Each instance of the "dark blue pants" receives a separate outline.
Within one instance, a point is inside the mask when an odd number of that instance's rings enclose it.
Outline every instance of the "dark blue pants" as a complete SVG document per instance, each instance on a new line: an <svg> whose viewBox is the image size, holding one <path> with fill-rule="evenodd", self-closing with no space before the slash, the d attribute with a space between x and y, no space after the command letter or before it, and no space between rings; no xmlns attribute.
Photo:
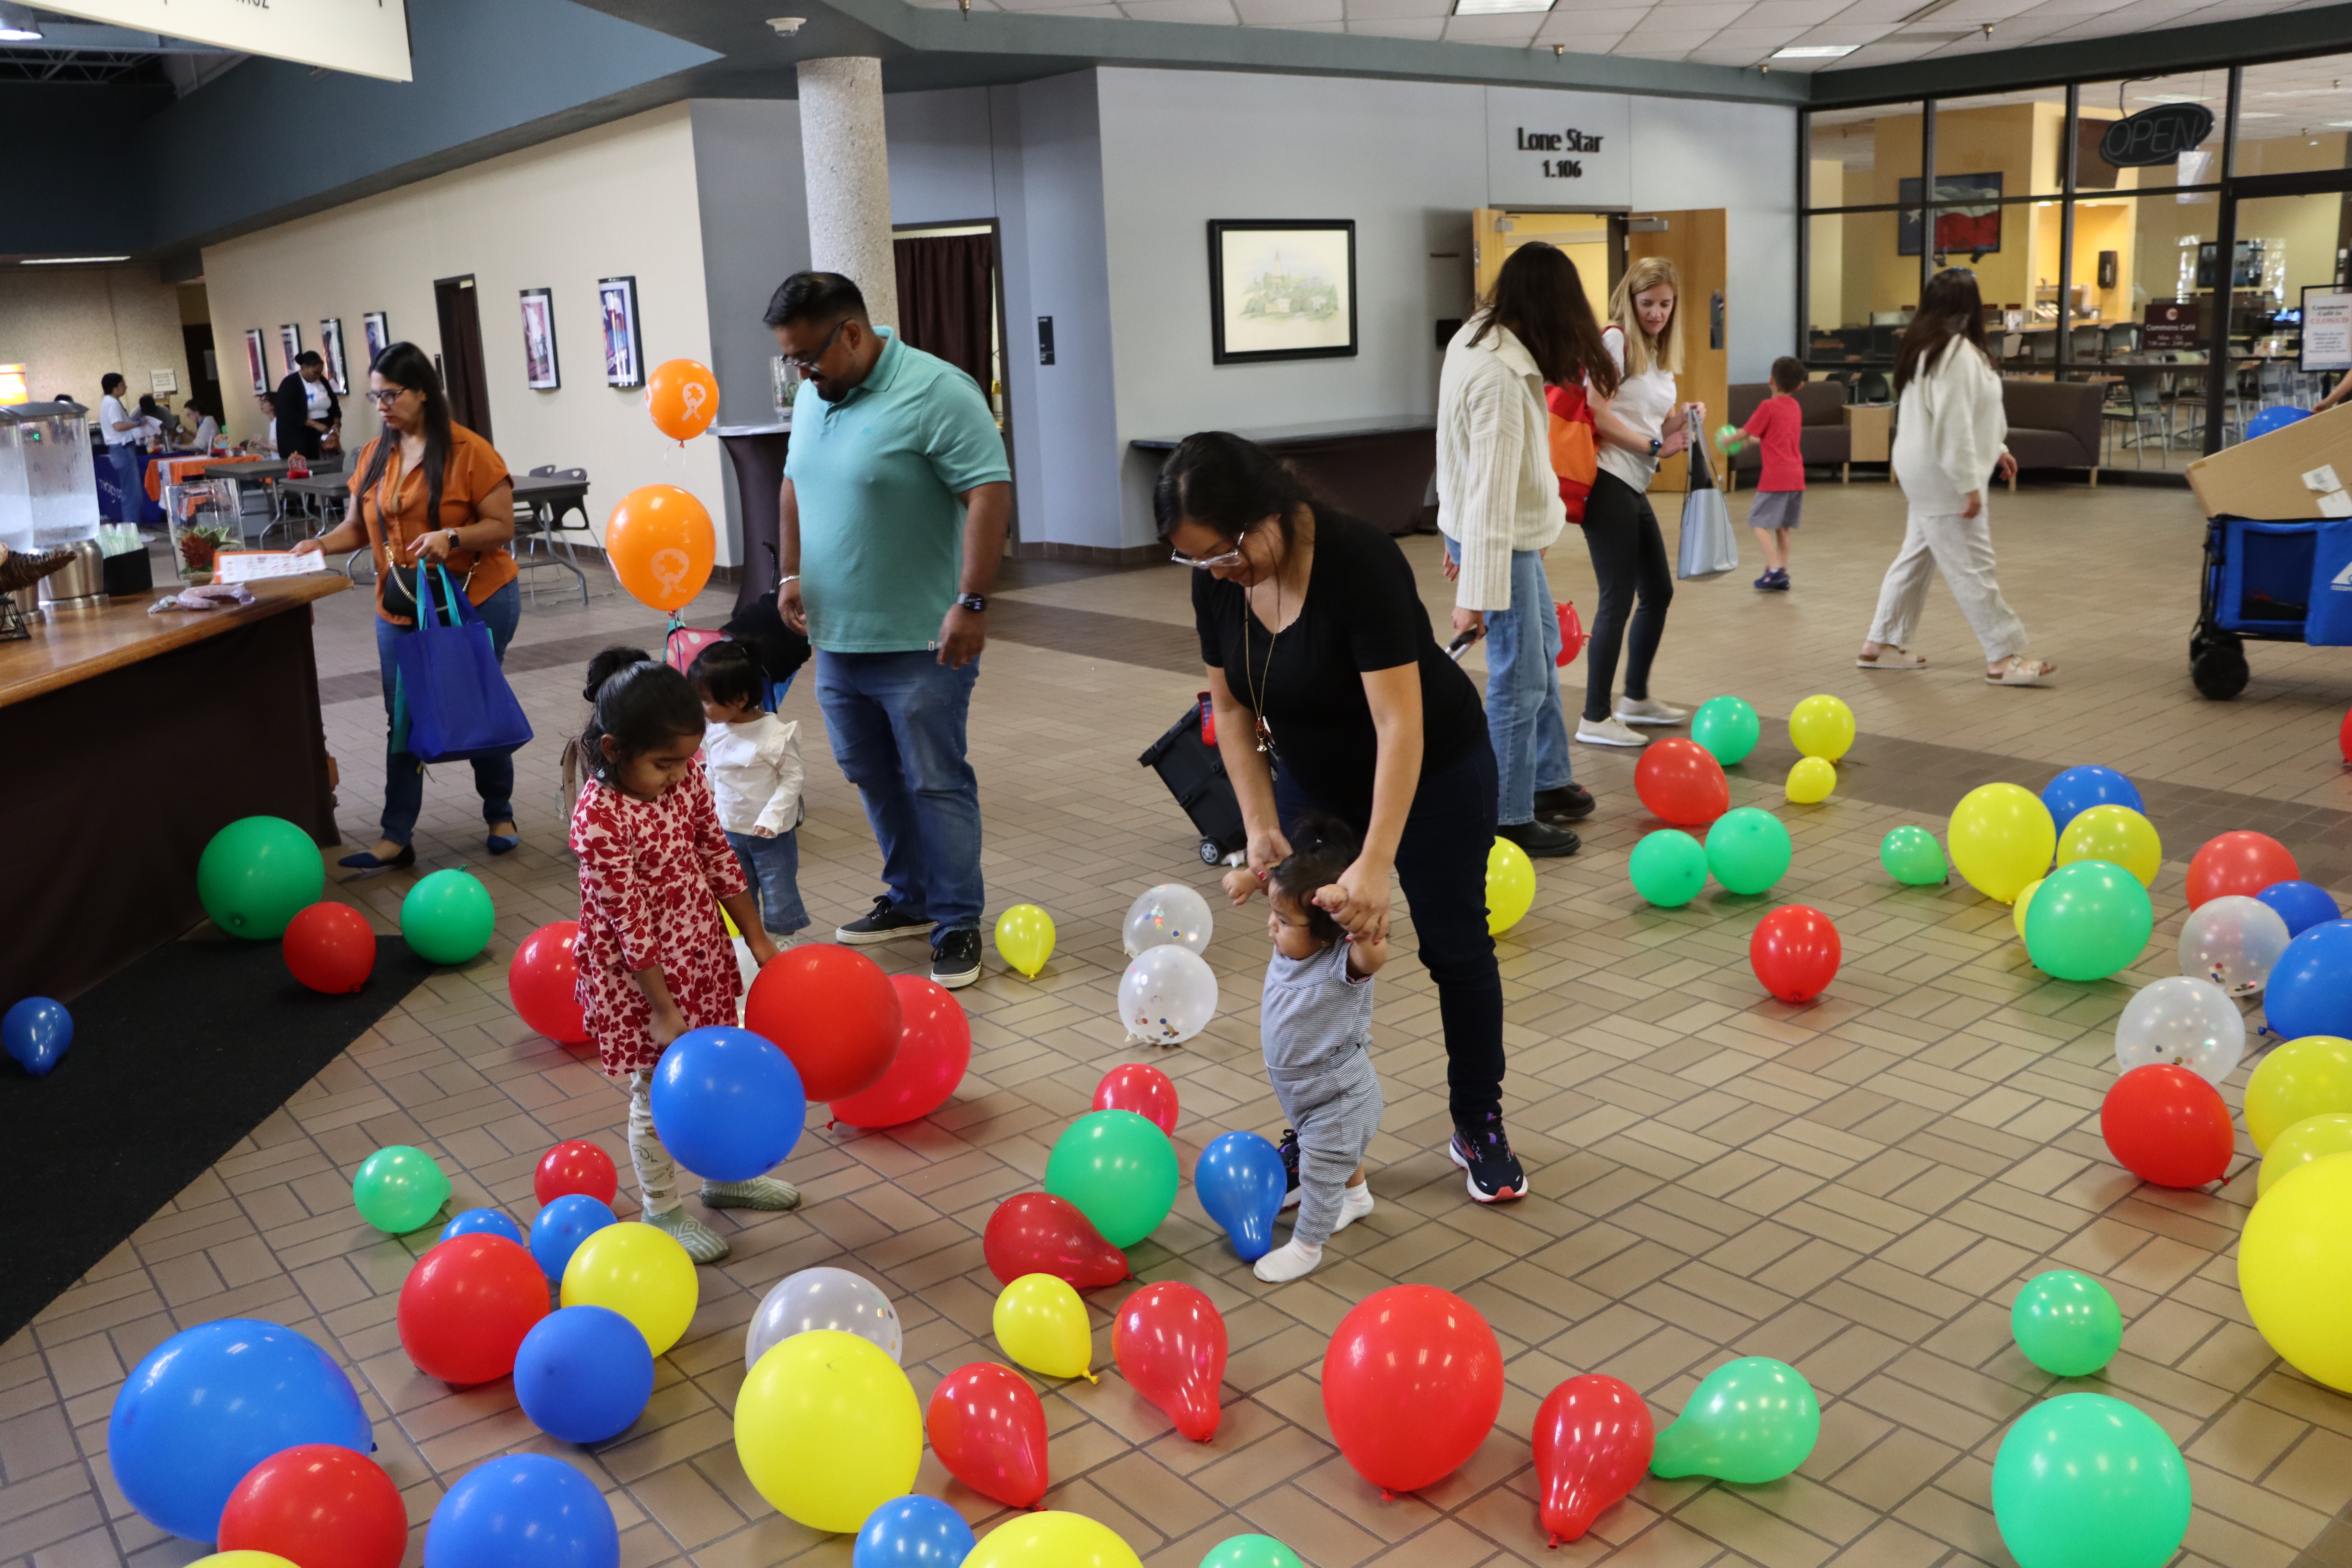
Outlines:
<svg viewBox="0 0 2352 1568"><path fill-rule="evenodd" d="M390 734L395 681L394 647L401 637L413 634L415 626L395 625L378 616L376 622L380 670L388 724L384 807L381 820L382 837L389 843L410 844L422 806L424 766L413 753L392 747ZM470 762L486 823L511 822L514 768L511 752L473 758ZM475 609L489 630L500 662L520 622L520 600L519 582L509 582Z"/></svg>
<svg viewBox="0 0 2352 1568"><path fill-rule="evenodd" d="M934 921L939 934L981 927L984 902L981 819L975 775L967 760L966 724L979 660L951 670L929 651L845 655L819 649L815 657L818 700L836 763L859 789L883 858L882 876L897 910Z"/></svg>

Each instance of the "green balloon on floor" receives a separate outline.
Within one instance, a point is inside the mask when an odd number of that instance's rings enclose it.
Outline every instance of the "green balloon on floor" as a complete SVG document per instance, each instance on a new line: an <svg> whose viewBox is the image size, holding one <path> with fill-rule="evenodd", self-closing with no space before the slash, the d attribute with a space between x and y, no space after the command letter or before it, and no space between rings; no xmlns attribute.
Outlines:
<svg viewBox="0 0 2352 1568"><path fill-rule="evenodd" d="M1752 806L1737 808L1723 815L1708 828L1705 849L1708 869L1727 890L1747 896L1765 892L1789 870L1792 853L1791 841L1786 827L1768 812Z"/></svg>
<svg viewBox="0 0 2352 1568"><path fill-rule="evenodd" d="M1179 1185L1179 1164L1171 1143L1159 1127L1137 1112L1115 1109L1091 1112L1076 1120L1056 1142L1049 1156L1043 1184L1046 1192L1074 1204L1109 1244L1124 1249L1142 1240L1169 1215Z"/></svg>
<svg viewBox="0 0 2352 1568"><path fill-rule="evenodd" d="M2177 1446L2158 1422L2128 1403L2104 1394L2077 1392L2041 1402L2026 1410L2003 1436L1994 1462L1991 1489L1996 1523L2001 1538L2021 1568L2164 1568L2185 1539L2192 1507L2190 1479Z"/></svg>
<svg viewBox="0 0 2352 1568"><path fill-rule="evenodd" d="M2056 978L2084 982L2104 979L2132 964L2145 950L2153 929L2153 909L2147 889L2129 870L2105 860L2081 860L2056 868L2042 880L2029 906L2023 931L2032 964Z"/></svg>
<svg viewBox="0 0 2352 1568"><path fill-rule="evenodd" d="M429 962L445 965L464 964L481 953L492 934L495 914L490 894L479 880L465 871L450 868L433 872L419 880L403 900L400 916L401 932L413 951Z"/></svg>
<svg viewBox="0 0 2352 1568"><path fill-rule="evenodd" d="M353 1178L353 1201L362 1219L373 1227L391 1235L404 1235L428 1226L447 1200L451 1190L449 1181L428 1154L411 1146L394 1145L379 1149L362 1163Z"/></svg>
<svg viewBox="0 0 2352 1568"><path fill-rule="evenodd" d="M1916 825L1902 825L1889 831L1881 843L1880 858L1883 868L1898 882L1907 886L1922 886L1944 883L1948 879L1949 868L1941 847L1928 830Z"/></svg>
<svg viewBox="0 0 2352 1568"><path fill-rule="evenodd" d="M1760 737L1760 720L1752 706L1738 696L1723 695L1707 700L1693 713L1690 737L1724 766L1738 764L1752 752Z"/></svg>
<svg viewBox="0 0 2352 1568"><path fill-rule="evenodd" d="M202 853L197 870L197 895L208 916L226 932L249 940L279 939L295 914L322 898L324 873L319 848L309 834L289 820L257 815L233 821L215 834Z"/></svg>
<svg viewBox="0 0 2352 1568"><path fill-rule="evenodd" d="M1808 1382L1793 1366L1768 1357L1745 1357L1714 1369L1702 1380L1675 1421L1656 1435L1650 1470L1666 1479L1701 1474L1748 1486L1777 1480L1797 1468L1811 1452L1821 1429L1819 1399Z"/></svg>
<svg viewBox="0 0 2352 1568"><path fill-rule="evenodd" d="M2123 1329L2119 1307L2105 1288L2089 1276L2072 1269L2055 1269L2036 1276L2021 1288L2011 1306L2012 1334L2021 1352L2040 1369L2063 1377L2086 1376L2105 1366L2119 1350Z"/></svg>
<svg viewBox="0 0 2352 1568"><path fill-rule="evenodd" d="M1688 905L1703 889L1709 870L1706 852L1692 836L1674 828L1650 832L1637 844L1629 859L1629 874L1634 890L1651 905L1675 910Z"/></svg>
<svg viewBox="0 0 2352 1568"><path fill-rule="evenodd" d="M1214 1545L1201 1562L1200 1568L1304 1568L1300 1557L1275 1537L1260 1534L1246 1534L1229 1538Z"/></svg>

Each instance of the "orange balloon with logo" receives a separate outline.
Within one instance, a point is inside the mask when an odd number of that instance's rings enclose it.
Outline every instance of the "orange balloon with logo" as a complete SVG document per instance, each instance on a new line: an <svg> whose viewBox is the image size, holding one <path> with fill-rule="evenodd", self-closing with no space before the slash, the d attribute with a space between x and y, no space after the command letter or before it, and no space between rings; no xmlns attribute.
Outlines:
<svg viewBox="0 0 2352 1568"><path fill-rule="evenodd" d="M647 382L647 402L653 421L663 433L682 443L702 433L716 419L720 395L711 369L691 359L679 358L666 362L653 371Z"/></svg>
<svg viewBox="0 0 2352 1568"><path fill-rule="evenodd" d="M714 565L715 532L708 510L691 494L673 485L656 484L641 487L625 495L609 517L605 542L608 558L622 585L645 605L666 613L684 607L705 587Z"/></svg>

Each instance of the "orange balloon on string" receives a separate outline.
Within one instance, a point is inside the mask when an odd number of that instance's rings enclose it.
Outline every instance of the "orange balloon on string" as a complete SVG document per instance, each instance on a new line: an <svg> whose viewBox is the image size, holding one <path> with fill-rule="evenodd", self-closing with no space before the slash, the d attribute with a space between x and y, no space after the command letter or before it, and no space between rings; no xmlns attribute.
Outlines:
<svg viewBox="0 0 2352 1568"><path fill-rule="evenodd" d="M710 368L691 359L679 358L666 362L654 370L647 382L647 403L653 421L663 433L682 443L702 433L716 419L720 394Z"/></svg>
<svg viewBox="0 0 2352 1568"><path fill-rule="evenodd" d="M714 564L715 534L709 512L692 495L675 486L657 484L641 487L625 496L609 518L605 542L608 559L623 586L648 607L666 612L681 609L707 584Z"/></svg>

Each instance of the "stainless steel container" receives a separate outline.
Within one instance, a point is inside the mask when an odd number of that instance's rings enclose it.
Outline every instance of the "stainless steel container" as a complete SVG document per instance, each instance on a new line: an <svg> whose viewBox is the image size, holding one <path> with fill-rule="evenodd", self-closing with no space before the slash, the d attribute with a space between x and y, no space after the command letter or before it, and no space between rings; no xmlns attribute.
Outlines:
<svg viewBox="0 0 2352 1568"><path fill-rule="evenodd" d="M100 543L92 538L64 546L74 557L62 567L39 580L38 601L44 611L68 611L102 606L110 601L104 586L104 556Z"/></svg>

